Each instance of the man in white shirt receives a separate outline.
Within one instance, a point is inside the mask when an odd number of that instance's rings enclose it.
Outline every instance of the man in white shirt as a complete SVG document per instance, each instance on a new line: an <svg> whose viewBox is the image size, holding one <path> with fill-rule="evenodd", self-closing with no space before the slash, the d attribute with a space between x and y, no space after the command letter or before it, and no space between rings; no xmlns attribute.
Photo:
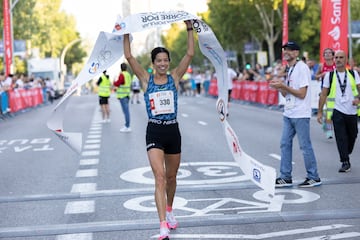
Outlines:
<svg viewBox="0 0 360 240"><path fill-rule="evenodd" d="M229 67L228 68L228 112L229 112L229 106L231 104L229 104L231 100L231 96L233 85L233 78L234 80L237 76L237 75L236 71ZM228 113L227 112L227 116L230 114Z"/></svg>
<svg viewBox="0 0 360 240"><path fill-rule="evenodd" d="M310 87L311 75L309 67L302 61L298 61L300 48L298 44L292 41L287 43L283 46L283 55L288 64L288 70L284 80L279 78L275 78L270 81L270 86L279 90L283 97L285 97L285 103L283 117L283 128L281 142L281 152L280 177L276 179L275 187L285 187L292 186L292 155L293 137L297 134L300 147L302 151L307 175L306 180L298 185L300 187L312 187L321 185L321 181L317 169L317 164L310 137L311 99Z"/></svg>
<svg viewBox="0 0 360 240"><path fill-rule="evenodd" d="M346 69L347 57L344 51L338 50L335 54L335 61L336 69L331 72L327 72L323 79L323 87L320 95L318 112L317 117L317 122L322 123L323 111L323 107L326 101L327 103L327 109L326 118L333 121L334 130L337 147L342 165L338 171L341 172L349 172L351 168L350 160L349 156L352 152L354 147L358 132L358 121L360 98L359 100L360 86L360 79L357 71L350 71Z"/></svg>

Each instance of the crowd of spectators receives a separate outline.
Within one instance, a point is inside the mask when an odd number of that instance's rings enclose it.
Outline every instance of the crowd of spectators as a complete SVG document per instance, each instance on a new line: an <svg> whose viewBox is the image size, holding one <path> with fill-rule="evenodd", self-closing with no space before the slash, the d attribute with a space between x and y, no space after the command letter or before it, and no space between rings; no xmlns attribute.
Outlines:
<svg viewBox="0 0 360 240"><path fill-rule="evenodd" d="M281 59L277 59L272 65L265 67L258 63L252 66L248 63L242 68L234 68L238 76L232 80L234 81L254 81L258 82L265 81L269 82L274 76L285 76L287 70ZM216 78L216 74L210 72L210 70L205 71L201 71L197 69L189 69L180 82L180 87L179 91L181 95L194 96L198 96L201 94L207 94L208 87L211 79ZM307 59L304 57L298 60L304 61L308 66L312 74L312 80L316 81L320 81L315 77L320 64L316 61L312 59ZM353 59L350 59L348 65L348 69L352 69L360 72L360 67L356 66L356 65Z"/></svg>
<svg viewBox="0 0 360 240"><path fill-rule="evenodd" d="M40 77L40 78L29 77L24 74L8 74L7 76L2 72L0 72L0 117L3 119L8 116L11 116L12 111L9 105L9 91L16 91L19 89L23 89L28 90L32 88L41 88L43 96L43 103L47 104L48 103L52 103L56 96L54 85L51 80L47 78L45 79Z"/></svg>

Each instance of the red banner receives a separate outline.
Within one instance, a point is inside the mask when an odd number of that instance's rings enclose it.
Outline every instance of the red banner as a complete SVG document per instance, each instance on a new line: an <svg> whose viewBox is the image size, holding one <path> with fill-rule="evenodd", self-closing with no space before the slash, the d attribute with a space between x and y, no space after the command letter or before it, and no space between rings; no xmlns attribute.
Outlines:
<svg viewBox="0 0 360 240"><path fill-rule="evenodd" d="M324 60L322 54L325 48L331 48L336 51L337 50L344 50L347 55L348 51L348 13L347 15L348 7L348 0L331 0L333 1L326 0L322 0L321 20L320 49L320 58L322 63Z"/></svg>
<svg viewBox="0 0 360 240"><path fill-rule="evenodd" d="M12 44L10 16L10 11L9 0L3 0L3 9L4 29L4 46L5 66L5 72L6 76L11 73L12 55Z"/></svg>

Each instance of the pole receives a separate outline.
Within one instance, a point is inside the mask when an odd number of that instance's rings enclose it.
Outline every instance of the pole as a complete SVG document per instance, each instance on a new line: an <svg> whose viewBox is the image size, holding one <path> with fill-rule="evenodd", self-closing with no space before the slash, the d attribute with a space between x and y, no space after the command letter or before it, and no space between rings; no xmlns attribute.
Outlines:
<svg viewBox="0 0 360 240"><path fill-rule="evenodd" d="M288 41L288 5L287 0L283 0L283 22L282 31L283 29L282 36L282 45L286 44ZM282 64L285 65L288 63L284 60L282 53Z"/></svg>
<svg viewBox="0 0 360 240"><path fill-rule="evenodd" d="M4 54L5 72L6 76L10 74L11 70L12 50L11 51L12 45L11 34L10 7L9 0L3 0L3 20L4 18L3 25L3 38Z"/></svg>
<svg viewBox="0 0 360 240"><path fill-rule="evenodd" d="M60 61L60 74L61 72L60 85L62 87L64 87L64 83L65 77L66 72L63 71L67 71L65 69L65 62L64 64L65 55L69 48L75 44L76 43L81 41L81 39L76 39L72 41L65 46L61 54Z"/></svg>
<svg viewBox="0 0 360 240"><path fill-rule="evenodd" d="M14 57L14 42L13 25L13 10L15 6L18 2L20 0L15 0L14 4L13 2L12 4L12 0L10 0L10 20L11 36L11 43L12 49L11 47L12 54L11 52L12 60L10 67L10 72L13 73L14 73L14 68L15 64Z"/></svg>
<svg viewBox="0 0 360 240"><path fill-rule="evenodd" d="M351 21L351 9L350 5L351 0L348 0L348 26L349 42L349 60L352 59L352 38Z"/></svg>

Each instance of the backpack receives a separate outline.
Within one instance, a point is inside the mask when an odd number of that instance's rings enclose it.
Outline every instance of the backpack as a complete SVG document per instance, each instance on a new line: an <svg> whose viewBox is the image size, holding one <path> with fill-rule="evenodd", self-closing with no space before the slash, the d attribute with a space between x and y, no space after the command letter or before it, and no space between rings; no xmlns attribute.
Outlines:
<svg viewBox="0 0 360 240"><path fill-rule="evenodd" d="M330 91L333 78L334 71L331 71L329 74L329 79L330 83L328 95L329 95ZM355 74L353 70L350 69L348 70L353 77L354 78L355 78Z"/></svg>

